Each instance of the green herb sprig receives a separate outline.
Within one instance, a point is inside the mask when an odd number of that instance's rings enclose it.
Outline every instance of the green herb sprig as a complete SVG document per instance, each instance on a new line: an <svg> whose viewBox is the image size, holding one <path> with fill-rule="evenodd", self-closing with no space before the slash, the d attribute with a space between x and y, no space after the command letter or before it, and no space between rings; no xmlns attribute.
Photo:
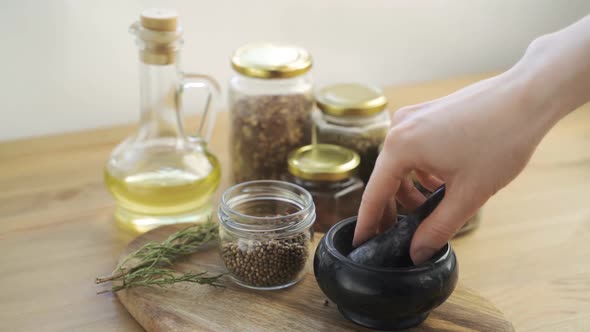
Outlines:
<svg viewBox="0 0 590 332"><path fill-rule="evenodd" d="M156 286L162 286L179 282L191 282L201 284L206 284L216 287L224 287L220 279L224 274L207 276L207 272L195 273L181 273L167 267L172 265L174 260L180 257L198 252L205 245L211 241L218 239L218 228L216 223L210 221L195 225L171 234L166 240L160 243L154 242L149 242L123 259L113 272L108 276L96 278L95 283L99 284L111 281L119 281L109 289L98 293L115 292L124 289L141 286L151 287Z"/></svg>

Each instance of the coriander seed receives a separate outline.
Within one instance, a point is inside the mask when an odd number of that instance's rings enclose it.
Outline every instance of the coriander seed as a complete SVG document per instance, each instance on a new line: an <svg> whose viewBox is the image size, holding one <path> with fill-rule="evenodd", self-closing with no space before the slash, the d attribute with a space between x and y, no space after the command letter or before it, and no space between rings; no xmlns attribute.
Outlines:
<svg viewBox="0 0 590 332"><path fill-rule="evenodd" d="M268 180L247 182L233 186L223 194L219 210L220 256L231 277L238 284L253 289L279 289L295 284L303 275L310 256L312 236L312 227L315 220L315 209L311 195L304 188L285 182Z"/></svg>

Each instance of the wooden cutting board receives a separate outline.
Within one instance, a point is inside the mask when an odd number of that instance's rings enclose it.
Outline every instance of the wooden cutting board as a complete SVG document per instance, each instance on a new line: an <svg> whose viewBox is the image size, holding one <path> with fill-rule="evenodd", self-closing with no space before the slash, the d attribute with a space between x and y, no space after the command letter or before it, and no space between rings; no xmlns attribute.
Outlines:
<svg viewBox="0 0 590 332"><path fill-rule="evenodd" d="M229 279L225 280L226 288L215 288L210 286L184 283L170 286L166 288L136 288L117 292L118 298L136 320L148 331L257 331L261 330L276 331L363 331L367 330L343 318L339 313L335 304L329 301L319 288L315 280L311 262L302 281L287 289L276 291L253 291L235 285ZM427 320L417 327L407 331L514 331L512 325L492 303L459 283L453 294L446 302L431 313ZM183 271L220 273L225 271L216 247L212 245L209 249L178 262L175 267ZM122 254L122 258L148 241L162 241L171 233L181 228L177 226L165 226L146 233L133 240ZM314 245L321 239L322 234L316 234Z"/></svg>

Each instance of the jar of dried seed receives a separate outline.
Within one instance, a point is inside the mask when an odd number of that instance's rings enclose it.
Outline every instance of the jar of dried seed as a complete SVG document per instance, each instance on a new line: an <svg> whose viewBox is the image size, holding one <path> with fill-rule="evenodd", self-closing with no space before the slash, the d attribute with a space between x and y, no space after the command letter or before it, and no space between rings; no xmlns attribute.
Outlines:
<svg viewBox="0 0 590 332"><path fill-rule="evenodd" d="M289 181L301 186L310 192L314 200L316 211L316 222L314 226L314 231L327 232L331 226L346 218L357 215L365 184L357 177L357 171L360 161L359 155L350 149L330 144L316 144L302 147L293 151L288 158L288 169L291 175Z"/></svg>
<svg viewBox="0 0 590 332"><path fill-rule="evenodd" d="M219 217L220 253L225 266L236 283L249 288L266 290L283 288L293 285L301 279L310 256L313 232L312 227L316 217L314 204L310 193L299 186L285 182L268 180L241 183L232 187L223 194L219 208Z"/></svg>
<svg viewBox="0 0 590 332"><path fill-rule="evenodd" d="M366 85L358 84L335 84L318 89L315 94L316 104L319 109L312 114L317 143L324 143L340 145L354 150L360 155L361 161L359 168L359 174L362 180L367 183L376 161L379 151L379 146L383 142L391 124L390 115L386 109L387 100L380 89Z"/></svg>
<svg viewBox="0 0 590 332"><path fill-rule="evenodd" d="M239 182L263 179L280 179L287 171L286 159L289 152L295 148L309 144L311 140L311 112L313 105L312 82L310 72L312 61L310 54L300 47L272 44L251 44L240 48L234 54L231 61L234 72L229 84L229 105L231 120L231 133L230 148L234 182Z"/></svg>

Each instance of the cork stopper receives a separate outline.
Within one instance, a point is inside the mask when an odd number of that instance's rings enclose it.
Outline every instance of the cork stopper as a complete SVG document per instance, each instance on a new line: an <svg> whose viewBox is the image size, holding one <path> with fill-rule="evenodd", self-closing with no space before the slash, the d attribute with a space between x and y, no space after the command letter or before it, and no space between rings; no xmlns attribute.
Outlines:
<svg viewBox="0 0 590 332"><path fill-rule="evenodd" d="M176 11L171 9L151 8L143 11L140 15L140 20L132 24L129 31L137 37L138 44L140 48L140 58L144 63L156 65L168 65L176 63L177 52L182 44L182 28L179 21L179 17Z"/></svg>
<svg viewBox="0 0 590 332"><path fill-rule="evenodd" d="M155 8L151 8L143 11L140 16L141 25L146 29L157 31L168 32L172 32L176 31L178 22L178 14L175 10L169 9Z"/></svg>

